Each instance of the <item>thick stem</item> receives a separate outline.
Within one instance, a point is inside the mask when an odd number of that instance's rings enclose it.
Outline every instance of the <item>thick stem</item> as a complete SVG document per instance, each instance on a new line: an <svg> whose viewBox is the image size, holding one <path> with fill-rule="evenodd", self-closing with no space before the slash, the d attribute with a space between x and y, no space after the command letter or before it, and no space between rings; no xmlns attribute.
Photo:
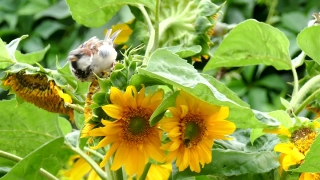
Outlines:
<svg viewBox="0 0 320 180"><path fill-rule="evenodd" d="M106 180L109 178L106 175L106 174L93 159L84 152L79 148L74 147L68 143L65 143L67 146L75 152L79 154L85 161L87 161L88 164L90 164L90 166L94 169L101 179Z"/></svg>
<svg viewBox="0 0 320 180"><path fill-rule="evenodd" d="M75 104L65 103L65 106L73 109L79 112L80 113L84 113L84 111L83 107L80 106Z"/></svg>
<svg viewBox="0 0 320 180"><path fill-rule="evenodd" d="M299 90L299 81L296 69L292 63L291 66L293 77L294 82L293 83L293 90L292 97L294 98L297 94Z"/></svg>
<svg viewBox="0 0 320 180"><path fill-rule="evenodd" d="M292 108L297 109L297 107L298 107L300 103L309 91L313 89L316 84L320 84L320 75L318 75L312 78L304 84L294 97L292 98L290 103L291 107L294 107Z"/></svg>
<svg viewBox="0 0 320 180"><path fill-rule="evenodd" d="M267 18L266 22L267 24L271 24L272 22L272 18L274 14L276 7L278 3L278 0L273 0L271 3L269 12Z"/></svg>
<svg viewBox="0 0 320 180"><path fill-rule="evenodd" d="M11 160L18 163L19 162L23 159L20 157L7 152L3 151L0 150L0 157L4 157L3 158ZM45 178L49 180L60 180L57 178L53 175L47 171L42 168L39 169L39 174L43 176Z"/></svg>
<svg viewBox="0 0 320 180"><path fill-rule="evenodd" d="M153 27L152 23L148 14L143 5L139 4L138 3L138 7L144 16L148 26L149 30L150 36L146 50L145 54L145 58L143 62L143 65L146 65L148 63L150 54L151 54L152 49L154 45L155 35L155 31Z"/></svg>
<svg viewBox="0 0 320 180"><path fill-rule="evenodd" d="M122 168L120 168L116 171L115 176L115 180L123 180L124 179L123 176Z"/></svg>
<svg viewBox="0 0 320 180"><path fill-rule="evenodd" d="M149 170L151 166L151 164L149 161L145 166L144 170L142 174L139 178L139 180L145 180L147 176Z"/></svg>
<svg viewBox="0 0 320 180"><path fill-rule="evenodd" d="M315 98L320 94L320 89L319 89L314 92L306 99L301 103L297 109L295 109L294 113L297 114L299 114L305 107L306 106Z"/></svg>
<svg viewBox="0 0 320 180"><path fill-rule="evenodd" d="M155 26L154 31L155 29L155 34L154 45L152 51L154 51L158 48L159 42L159 37L160 39L159 32L159 15L161 0L157 0L156 3L155 18Z"/></svg>

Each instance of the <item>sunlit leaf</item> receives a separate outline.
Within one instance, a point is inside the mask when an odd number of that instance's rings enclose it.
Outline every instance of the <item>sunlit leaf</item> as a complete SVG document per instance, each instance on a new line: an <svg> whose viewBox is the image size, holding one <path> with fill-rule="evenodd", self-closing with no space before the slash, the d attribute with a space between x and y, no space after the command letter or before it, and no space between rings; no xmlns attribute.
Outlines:
<svg viewBox="0 0 320 180"><path fill-rule="evenodd" d="M279 30L267 24L259 22L251 19L243 22L236 26L221 43L215 52L213 56L209 61L203 70L206 71L215 68L221 67L225 67L244 66L260 64L270 65L274 66L277 70L289 70L291 67L291 60L289 54L289 42L285 35Z"/></svg>
<svg viewBox="0 0 320 180"><path fill-rule="evenodd" d="M320 64L320 55L319 50L320 46L320 42L317 38L320 32L320 26L313 26L311 27L305 28L305 29L301 31L301 33L297 36L297 40L298 44L303 51L314 60L319 64Z"/></svg>
<svg viewBox="0 0 320 180"><path fill-rule="evenodd" d="M237 127L242 128L263 127L262 123L257 120L254 114L250 108L242 106L240 106L246 103L238 104L239 98L235 98L235 95L230 93L232 91L221 92L209 82L189 64L187 62L171 52L165 49L159 49L154 52L151 57L146 69L139 69L138 72L143 75L148 76L151 78L164 82L166 84L170 84L187 92L191 94L195 97L214 105L228 106L230 109L230 114L227 120L233 121ZM219 90L224 88L221 88L222 84L220 84ZM225 86L224 89L227 89Z"/></svg>

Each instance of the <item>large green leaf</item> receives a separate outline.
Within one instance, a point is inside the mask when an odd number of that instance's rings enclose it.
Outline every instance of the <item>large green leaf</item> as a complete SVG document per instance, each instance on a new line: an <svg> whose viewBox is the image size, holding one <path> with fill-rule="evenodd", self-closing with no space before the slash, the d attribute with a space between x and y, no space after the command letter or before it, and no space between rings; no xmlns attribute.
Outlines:
<svg viewBox="0 0 320 180"><path fill-rule="evenodd" d="M320 154L320 136L317 136L317 137L313 143L312 144L310 148L310 149L306 155L306 156L303 163L297 168L292 170L292 171L299 172L320 172L320 166L319 162Z"/></svg>
<svg viewBox="0 0 320 180"><path fill-rule="evenodd" d="M55 175L58 171L69 158L72 153L71 150L66 149L63 145L64 140L63 136L52 140L43 145L32 152L14 166L11 171L10 171L2 178L3 180L24 179L46 179L39 173L39 169L42 168L47 171L53 175Z"/></svg>
<svg viewBox="0 0 320 180"><path fill-rule="evenodd" d="M35 52L24 54L23 54L19 51L15 51L14 55L18 62L26 63L31 64L33 64L42 60L44 57L46 53L50 47L50 45L49 44L46 48Z"/></svg>
<svg viewBox="0 0 320 180"><path fill-rule="evenodd" d="M277 153L268 151L254 152L247 152L230 150L214 149L212 151L212 161L206 165L202 168L200 173L191 172L189 168L181 172L177 172L177 169L174 165L173 170L173 179L178 180L186 178L186 177L204 175L219 175L232 176L246 174L251 174L264 173L276 168L279 166L278 157Z"/></svg>
<svg viewBox="0 0 320 180"><path fill-rule="evenodd" d="M17 106L16 100L5 100L0 102L1 115L0 122L0 149L7 152L13 153L18 156L23 157L35 149L47 142L63 135L59 128L58 119L58 115L53 113L48 112L26 102Z"/></svg>
<svg viewBox="0 0 320 180"><path fill-rule="evenodd" d="M8 65L13 63L14 62L11 58L6 48L6 44L0 39L0 69L6 68Z"/></svg>
<svg viewBox="0 0 320 180"><path fill-rule="evenodd" d="M73 19L74 19L79 23L89 27L97 27L101 26L105 24L119 11L121 7L127 4L132 5L136 5L140 4L144 5L154 11L155 9L155 1L143 0L107 0L109 1L93 0L89 1L85 0L66 0L71 12Z"/></svg>
<svg viewBox="0 0 320 180"><path fill-rule="evenodd" d="M289 52L289 42L285 35L279 30L267 24L259 22L251 19L243 22L236 26L221 43L215 52L213 56L209 61L203 70L206 71L214 68L223 67L228 67L241 66L254 65L262 63L266 65L270 65L274 66L277 70L289 70L291 67L291 62Z"/></svg>
<svg viewBox="0 0 320 180"><path fill-rule="evenodd" d="M297 37L297 42L301 49L309 56L319 64L320 64L320 52L319 54L320 42L318 38L317 38L320 32L320 26L314 26L306 28L305 29L301 31L301 32Z"/></svg>
<svg viewBox="0 0 320 180"><path fill-rule="evenodd" d="M238 128L244 128L263 127L263 124L256 119L255 115L249 107L237 97L226 87L222 84L214 81L213 78L209 78L208 76L203 76L195 70L193 66L189 64L184 60L179 57L168 50L164 49L158 49L151 55L150 60L148 64L146 69L139 69L138 72L143 75L148 76L151 78L164 82L166 84L170 84L187 92L191 94L196 98L200 99L214 105L228 106L230 109L230 114L227 120L233 121ZM220 92L220 90L225 90L224 92ZM210 81L210 82L206 79L207 77Z"/></svg>

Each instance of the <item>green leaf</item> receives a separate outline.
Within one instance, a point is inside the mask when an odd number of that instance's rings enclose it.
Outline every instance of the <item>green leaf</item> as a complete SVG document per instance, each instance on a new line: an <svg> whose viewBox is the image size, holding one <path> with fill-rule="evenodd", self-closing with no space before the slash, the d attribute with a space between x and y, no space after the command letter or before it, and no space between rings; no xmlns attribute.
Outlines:
<svg viewBox="0 0 320 180"><path fill-rule="evenodd" d="M43 11L42 12L35 15L35 19L39 19L43 17L50 17L56 19L61 19L65 18L70 15L70 12L66 3L66 1L58 1L57 4L54 5L49 7L49 8Z"/></svg>
<svg viewBox="0 0 320 180"><path fill-rule="evenodd" d="M320 26L313 26L306 28L299 33L297 37L297 42L300 48L309 56L315 61L319 64L320 64L320 52L319 54L320 43L317 37L319 37L318 36L320 32Z"/></svg>
<svg viewBox="0 0 320 180"><path fill-rule="evenodd" d="M23 35L19 38L17 38L13 40L7 45L6 44L6 48L11 58L11 59L16 61L15 54L17 47L21 40L22 40L28 37L28 35Z"/></svg>
<svg viewBox="0 0 320 180"><path fill-rule="evenodd" d="M187 47L185 47L181 45L176 45L178 46L170 46L165 48L167 49L174 53L179 55L181 58L185 58L188 57L193 56L201 52L201 48L202 49L200 45L195 45Z"/></svg>
<svg viewBox="0 0 320 180"><path fill-rule="evenodd" d="M227 120L233 121L238 128L246 128L263 127L263 123L258 122L254 114L250 108L241 106L245 104L243 101L240 106L237 102L242 101L238 98L232 99L229 98L234 98L236 94L228 94L232 91L222 92L224 93L218 91L227 88L220 84L218 89L211 84L215 81L209 82L199 73L195 70L193 66L187 63L187 62L171 52L165 49L157 49L151 56L148 64L146 69L138 69L139 74L147 76L158 81L161 81L165 84L169 84L181 89L189 93L195 97L202 100L214 105L228 106L230 109L230 114Z"/></svg>
<svg viewBox="0 0 320 180"><path fill-rule="evenodd" d="M58 117L59 122L59 126L63 134L64 135L65 135L71 132L72 131L72 127L69 121L66 119L62 117Z"/></svg>
<svg viewBox="0 0 320 180"><path fill-rule="evenodd" d="M60 23L55 20L45 20L39 25L38 25L34 31L34 32L38 34L44 39L48 39L52 34L58 30L66 28L64 27L66 26Z"/></svg>
<svg viewBox="0 0 320 180"><path fill-rule="evenodd" d="M64 138L60 137L61 138L56 138L48 142L35 150L29 154L12 168L12 170L7 173L2 179L4 180L21 179L46 179L39 173L39 169L42 168L54 175L58 172L63 165L68 159L72 153L63 146Z"/></svg>
<svg viewBox="0 0 320 180"><path fill-rule="evenodd" d="M3 69L9 66L9 65L14 63L14 61L9 54L6 48L6 44L3 42L1 38L0 39L0 69Z"/></svg>
<svg viewBox="0 0 320 180"><path fill-rule="evenodd" d="M98 27L103 25L109 21L120 9L123 6L127 4L136 6L139 4L141 4L149 8L153 11L155 10L155 1L145 0L107 0L109 1L93 0L89 1L85 0L67 0L67 3L70 9L73 19L74 19L79 23L84 25L88 27Z"/></svg>
<svg viewBox="0 0 320 180"><path fill-rule="evenodd" d="M162 102L153 113L151 117L150 118L150 125L153 126L162 119L163 116L166 111L169 107L174 107L176 103L176 98L179 93L179 91L177 91L175 92L162 101Z"/></svg>
<svg viewBox="0 0 320 180"><path fill-rule="evenodd" d="M313 143L312 144L310 148L310 149L306 155L304 160L302 164L297 168L296 169L292 169L292 171L297 172L320 172L319 160L320 156L320 136L317 136Z"/></svg>
<svg viewBox="0 0 320 180"><path fill-rule="evenodd" d="M204 166L201 170L201 175L220 175L231 176L236 175L236 176L244 174L251 174L264 173L276 168L279 166L278 157L277 153L273 152L264 151L260 152L247 152L231 150L213 149L212 152L212 161ZM174 165L173 170L173 179L178 180L183 179L187 177L200 175L199 173L191 172L189 168L179 173Z"/></svg>
<svg viewBox="0 0 320 180"><path fill-rule="evenodd" d="M33 64L42 60L44 57L47 51L49 50L50 46L49 44L45 49L38 51L30 53L24 54L23 55L20 51L16 51L15 54L15 56L18 62L26 63L31 64Z"/></svg>
<svg viewBox="0 0 320 180"><path fill-rule="evenodd" d="M287 70L291 69L291 61L289 53L289 42L285 35L279 30L267 24L259 22L252 20L247 20L237 25L228 35L221 43L215 52L213 57L209 61L203 70L206 71L215 68L221 67L225 67L244 66L260 64L270 65L274 66L277 70Z"/></svg>
<svg viewBox="0 0 320 180"><path fill-rule="evenodd" d="M17 106L15 99L9 101L5 100L0 102L0 108L2 111L0 121L0 133L0 137L1 150L16 154L17 155L23 157L30 152L47 142L63 135L60 130L58 122L58 115L53 113L48 112L37 107L31 104L26 102L22 104ZM8 143L8 141L14 141L14 143Z"/></svg>

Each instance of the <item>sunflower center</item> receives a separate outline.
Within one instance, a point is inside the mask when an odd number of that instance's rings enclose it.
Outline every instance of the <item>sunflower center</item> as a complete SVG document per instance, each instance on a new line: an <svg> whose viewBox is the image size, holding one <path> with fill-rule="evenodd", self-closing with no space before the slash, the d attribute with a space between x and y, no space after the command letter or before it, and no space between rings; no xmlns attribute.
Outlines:
<svg viewBox="0 0 320 180"><path fill-rule="evenodd" d="M309 150L311 145L317 136L317 133L312 130L313 129L307 128L302 128L293 133L292 139L291 140L298 149L302 154L306 155L306 154Z"/></svg>
<svg viewBox="0 0 320 180"><path fill-rule="evenodd" d="M122 137L127 143L137 145L144 143L148 138L153 130L153 129L154 128L149 126L149 121L148 121L152 113L151 110L139 107L137 108L129 108L125 109L123 118L122 119L122 129L123 127Z"/></svg>
<svg viewBox="0 0 320 180"><path fill-rule="evenodd" d="M136 116L138 117L134 117L130 118L129 127L129 131L133 134L138 134L142 133L145 129L146 127L146 123L144 118L140 117Z"/></svg>
<svg viewBox="0 0 320 180"><path fill-rule="evenodd" d="M196 146L202 139L202 138L205 134L205 132L206 128L202 119L197 116L193 114L187 114L182 120L182 124L184 124L183 129L182 128L183 135L182 139L185 147L190 148L193 146Z"/></svg>

